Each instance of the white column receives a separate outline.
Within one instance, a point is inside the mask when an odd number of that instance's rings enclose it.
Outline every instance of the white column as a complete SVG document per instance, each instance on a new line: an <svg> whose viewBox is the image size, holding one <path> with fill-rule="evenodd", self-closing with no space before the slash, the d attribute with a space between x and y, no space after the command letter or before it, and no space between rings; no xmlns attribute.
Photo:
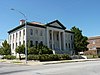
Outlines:
<svg viewBox="0 0 100 75"><path fill-rule="evenodd" d="M47 38L46 36L47 44L47 45L50 49L49 45L50 35L49 34L49 30L47 29L46 33L47 31Z"/></svg>
<svg viewBox="0 0 100 75"><path fill-rule="evenodd" d="M65 32L63 32L63 48L65 51Z"/></svg>
<svg viewBox="0 0 100 75"><path fill-rule="evenodd" d="M61 51L61 36L60 33L62 32L59 32L59 48Z"/></svg>
<svg viewBox="0 0 100 75"><path fill-rule="evenodd" d="M54 49L54 45L53 34L53 29L52 31L52 49Z"/></svg>

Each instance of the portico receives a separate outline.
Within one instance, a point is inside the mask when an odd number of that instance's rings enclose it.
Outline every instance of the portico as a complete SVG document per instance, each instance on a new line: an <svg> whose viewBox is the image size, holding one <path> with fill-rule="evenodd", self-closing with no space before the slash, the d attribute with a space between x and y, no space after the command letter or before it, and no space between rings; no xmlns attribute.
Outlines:
<svg viewBox="0 0 100 75"><path fill-rule="evenodd" d="M48 36L49 40L48 41L48 45L51 49L56 50L64 50L64 34L63 36L64 32L55 30L48 30Z"/></svg>

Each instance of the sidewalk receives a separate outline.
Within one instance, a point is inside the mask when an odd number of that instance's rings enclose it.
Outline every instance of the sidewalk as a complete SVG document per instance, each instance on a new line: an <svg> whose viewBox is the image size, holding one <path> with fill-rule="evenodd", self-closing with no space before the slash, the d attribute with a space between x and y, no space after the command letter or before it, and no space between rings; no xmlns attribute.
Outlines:
<svg viewBox="0 0 100 75"><path fill-rule="evenodd" d="M98 59L80 59L68 60L54 61L47 61L43 62L37 61L31 60L33 61L27 61L27 64L25 62L25 60L12 60L0 59L0 62L3 63L9 63L23 65L42 65L53 64L65 63L78 62L92 61L100 61L100 58L96 58Z"/></svg>

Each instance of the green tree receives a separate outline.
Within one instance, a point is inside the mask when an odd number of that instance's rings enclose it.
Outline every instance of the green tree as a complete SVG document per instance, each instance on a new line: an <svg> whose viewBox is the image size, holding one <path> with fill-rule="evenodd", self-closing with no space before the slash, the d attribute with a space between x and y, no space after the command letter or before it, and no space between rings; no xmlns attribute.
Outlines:
<svg viewBox="0 0 100 75"><path fill-rule="evenodd" d="M53 54L53 51L49 48L47 46L43 46L39 49L40 53L38 54Z"/></svg>
<svg viewBox="0 0 100 75"><path fill-rule="evenodd" d="M29 47L28 50L28 55L31 54L35 54L36 55L41 54L39 55L44 54L53 54L52 50L46 46L42 45L44 44L39 43L39 44L32 46L34 47Z"/></svg>
<svg viewBox="0 0 100 75"><path fill-rule="evenodd" d="M21 45L16 48L16 53L18 53L19 54L19 58L21 61L21 55L20 54L25 54L25 46L23 45Z"/></svg>
<svg viewBox="0 0 100 75"><path fill-rule="evenodd" d="M9 44L8 44L6 40L2 43L2 47L0 49L0 54L3 55L11 55L11 48Z"/></svg>
<svg viewBox="0 0 100 75"><path fill-rule="evenodd" d="M28 54L35 54L35 55L39 54L39 50L37 49L35 49L37 48L33 46L33 47L28 48Z"/></svg>
<svg viewBox="0 0 100 75"><path fill-rule="evenodd" d="M82 30L81 30L78 28L74 26L74 27L71 28L71 31L74 32L74 45L75 53L78 54L78 52L89 50L87 48L87 45L90 43L87 42L88 38L87 37L82 35Z"/></svg>
<svg viewBox="0 0 100 75"><path fill-rule="evenodd" d="M0 49L0 55L4 55L4 52L2 46Z"/></svg>

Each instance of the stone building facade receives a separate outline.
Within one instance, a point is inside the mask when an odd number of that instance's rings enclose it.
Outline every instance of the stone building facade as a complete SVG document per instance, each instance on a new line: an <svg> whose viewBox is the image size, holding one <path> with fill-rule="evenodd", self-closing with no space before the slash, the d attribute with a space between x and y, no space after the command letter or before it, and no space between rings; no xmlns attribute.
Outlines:
<svg viewBox="0 0 100 75"><path fill-rule="evenodd" d="M15 50L17 46L24 44L25 44L26 47L26 43L29 41L31 46L41 42L42 43L45 45L46 45L54 51L54 53L72 53L74 48L74 33L69 30L66 30L66 27L57 20L51 22L46 24L42 24L37 22L27 22L26 25L24 20L21 20L20 25L9 31L8 30L9 36L9 43L11 46L11 51L13 55L17 55L16 54Z"/></svg>

